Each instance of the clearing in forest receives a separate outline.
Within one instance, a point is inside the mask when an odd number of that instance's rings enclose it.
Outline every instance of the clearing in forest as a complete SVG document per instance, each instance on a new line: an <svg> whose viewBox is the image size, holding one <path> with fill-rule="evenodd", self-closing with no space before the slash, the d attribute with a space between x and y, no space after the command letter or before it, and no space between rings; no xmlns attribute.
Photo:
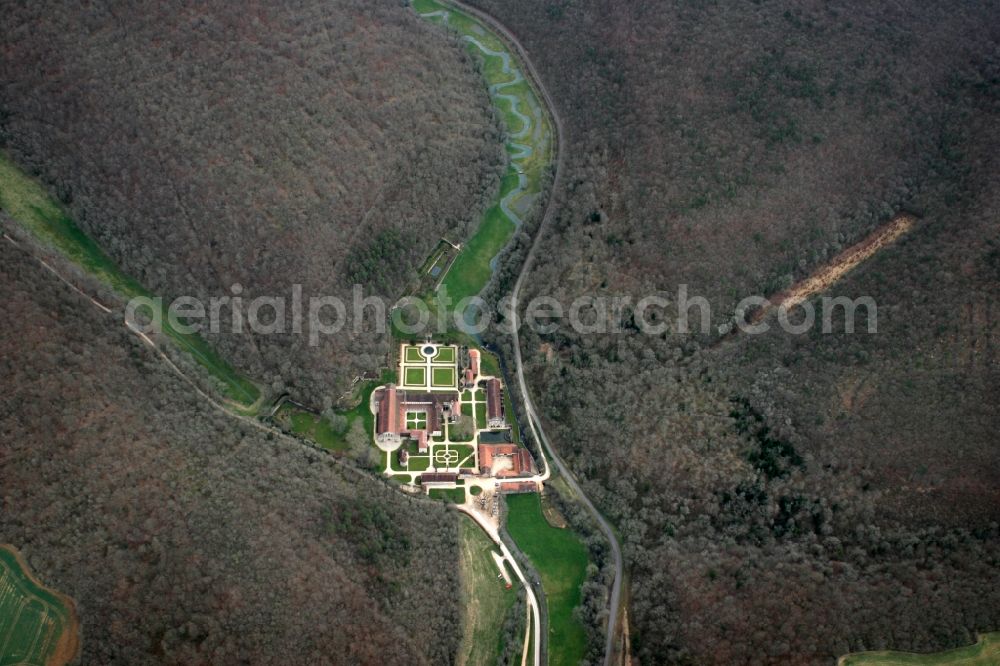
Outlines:
<svg viewBox="0 0 1000 666"><path fill-rule="evenodd" d="M981 635L977 643L967 646L935 653L926 654L888 651L878 651L854 653L841 657L838 661L838 666L994 666L1000 663L1000 631Z"/></svg>
<svg viewBox="0 0 1000 666"><path fill-rule="evenodd" d="M62 665L76 658L79 648L78 624L72 600L47 588L32 576L24 560L12 546L2 545L0 549L0 666L28 664Z"/></svg>
<svg viewBox="0 0 1000 666"><path fill-rule="evenodd" d="M587 642L586 630L573 611L581 603L581 589L586 577L588 550L572 530L552 527L543 515L539 494L509 495L506 500L509 509L507 529L517 546L526 554L541 577L549 613L549 634L548 638L549 662L552 666L576 664L583 660Z"/></svg>
<svg viewBox="0 0 1000 666"><path fill-rule="evenodd" d="M752 319L755 323L776 307L783 306L790 308L804 301L811 296L827 290L849 272L882 249L895 242L913 227L916 221L915 217L909 214L901 213L869 235L863 240L838 254L825 266L787 290L772 297L767 305L759 310Z"/></svg>
<svg viewBox="0 0 1000 666"><path fill-rule="evenodd" d="M461 544L459 569L463 601L462 641L457 664L464 666L495 664L502 653L508 637L504 635L503 626L513 607L519 591L506 588L505 581L498 577L499 572L491 553L495 551L495 545L470 518L462 515L460 532ZM523 626L508 639L520 643L523 639ZM514 646L513 653L520 654L518 647Z"/></svg>

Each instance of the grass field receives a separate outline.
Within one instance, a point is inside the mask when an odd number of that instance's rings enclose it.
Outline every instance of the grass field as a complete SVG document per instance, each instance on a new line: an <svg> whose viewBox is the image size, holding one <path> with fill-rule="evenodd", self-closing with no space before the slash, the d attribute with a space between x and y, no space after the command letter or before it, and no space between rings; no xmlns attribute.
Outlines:
<svg viewBox="0 0 1000 666"><path fill-rule="evenodd" d="M295 434L312 440L325 449L339 451L347 450L348 446L343 433L335 432L327 419L303 410L289 407L286 411L290 430Z"/></svg>
<svg viewBox="0 0 1000 666"><path fill-rule="evenodd" d="M85 234L51 198L41 185L27 176L4 154L0 151L0 208L45 243L54 247L73 262L112 288L127 299L138 297L155 298L142 285L122 272L91 238ZM218 356L205 340L198 335L181 333L169 324L166 311L167 303L158 308L163 332L180 348L190 354L215 378L221 382L225 396L249 410L260 396L259 388Z"/></svg>
<svg viewBox="0 0 1000 666"><path fill-rule="evenodd" d="M500 376L499 362L496 356L493 354L484 350L480 349L480 371L482 375L496 376Z"/></svg>
<svg viewBox="0 0 1000 666"><path fill-rule="evenodd" d="M454 347L446 346L438 347L438 354L432 358L432 363L437 364L454 364L456 361L456 351Z"/></svg>
<svg viewBox="0 0 1000 666"><path fill-rule="evenodd" d="M432 367L432 386L438 388L443 388L447 387L452 388L457 386L456 370L454 366L447 366L443 367Z"/></svg>
<svg viewBox="0 0 1000 666"><path fill-rule="evenodd" d="M510 393L506 386L504 388L503 394L504 398L504 406L507 424L511 426L511 430L512 438L515 443L521 443L519 428L510 396Z"/></svg>
<svg viewBox="0 0 1000 666"><path fill-rule="evenodd" d="M408 471L413 472L419 472L426 471L430 466L430 455L423 455L421 456L410 456L408 463Z"/></svg>
<svg viewBox="0 0 1000 666"><path fill-rule="evenodd" d="M419 347L415 346L406 346L404 352L404 361L418 363L424 362L425 358L422 353Z"/></svg>
<svg viewBox="0 0 1000 666"><path fill-rule="evenodd" d="M494 544L470 518L463 516L461 520L460 537L460 577L463 603L462 640L457 664L471 666L493 666L502 652L503 644L502 627L516 600L516 590L506 589L503 581L497 578L498 569L490 553L495 550Z"/></svg>
<svg viewBox="0 0 1000 666"><path fill-rule="evenodd" d="M509 508L507 529L516 544L529 558L541 577L549 612L549 663L555 665L577 665L583 658L587 640L585 627L573 617L573 609L580 604L581 587L585 579L588 557L585 546L572 530L554 528L544 518L538 494L510 495L505 499Z"/></svg>
<svg viewBox="0 0 1000 666"><path fill-rule="evenodd" d="M408 465L404 465L399 462L399 455L397 450L392 452L388 453L388 457L389 469L395 472L409 472Z"/></svg>
<svg viewBox="0 0 1000 666"><path fill-rule="evenodd" d="M437 488L432 488L428 493L431 498L443 500L448 503L462 504L465 500L465 492L464 488L455 488L451 489Z"/></svg>
<svg viewBox="0 0 1000 666"><path fill-rule="evenodd" d="M450 298L457 302L463 298L477 295L487 284L492 274L490 262L494 256L501 251L514 233L515 225L503 212L497 204L489 208L475 233L463 247L443 283ZM510 168L502 179L498 200L504 197L517 186L518 180L517 172Z"/></svg>
<svg viewBox="0 0 1000 666"><path fill-rule="evenodd" d="M275 420L285 428L298 435L309 438L325 449L336 451L345 451L350 448L345 436L356 419L361 419L365 432L372 433L374 429L374 417L369 408L371 392L379 385L389 383L395 379L394 372L385 369L378 381L370 380L359 384L356 389L357 405L353 408L339 413L347 419L343 432L335 432L327 419L288 404L282 405L275 416Z"/></svg>
<svg viewBox="0 0 1000 666"><path fill-rule="evenodd" d="M456 451L459 455L460 461L464 460L470 456L474 455L474 447L470 445L460 444L452 444L448 446L452 450Z"/></svg>
<svg viewBox="0 0 1000 666"><path fill-rule="evenodd" d="M30 574L26 565L14 549L8 546L0 546L0 666L10 666L24 664L65 664L75 657L79 649L78 624L71 600L46 588Z"/></svg>
<svg viewBox="0 0 1000 666"><path fill-rule="evenodd" d="M439 447L434 449L434 463L436 467L456 467L459 461L459 456L457 452L443 447Z"/></svg>
<svg viewBox="0 0 1000 666"><path fill-rule="evenodd" d="M424 386L426 383L426 369L423 367L405 367L403 382L404 386Z"/></svg>
<svg viewBox="0 0 1000 666"><path fill-rule="evenodd" d="M994 666L1000 663L1000 632L979 635L979 641L975 644L941 652L924 654L888 651L864 652L847 655L838 661L838 666Z"/></svg>
<svg viewBox="0 0 1000 666"><path fill-rule="evenodd" d="M436 447L434 453L434 462L437 467L446 466L454 467L463 463L468 466L472 466L473 460L469 458L474 455L474 449L471 445L457 444L449 444L446 449L443 447Z"/></svg>

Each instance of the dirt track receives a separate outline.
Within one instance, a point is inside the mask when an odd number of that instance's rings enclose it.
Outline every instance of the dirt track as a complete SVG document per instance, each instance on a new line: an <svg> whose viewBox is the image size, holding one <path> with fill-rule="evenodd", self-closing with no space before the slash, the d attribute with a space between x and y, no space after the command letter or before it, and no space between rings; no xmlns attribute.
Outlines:
<svg viewBox="0 0 1000 666"><path fill-rule="evenodd" d="M802 302L814 294L827 290L846 274L884 248L894 243L914 226L916 219L912 214L900 213L887 223L873 232L863 240L839 253L825 266L790 288L771 297L768 305L760 309L751 319L752 323L757 323L773 310L783 304L787 309Z"/></svg>

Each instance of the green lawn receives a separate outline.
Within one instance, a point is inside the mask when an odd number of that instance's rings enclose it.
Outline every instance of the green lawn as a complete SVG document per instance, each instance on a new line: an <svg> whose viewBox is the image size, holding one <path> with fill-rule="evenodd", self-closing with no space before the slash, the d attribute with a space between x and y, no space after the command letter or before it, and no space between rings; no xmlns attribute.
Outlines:
<svg viewBox="0 0 1000 666"><path fill-rule="evenodd" d="M474 450L473 446L464 444L448 444L447 450L454 453L448 454L447 458L443 457L445 449L444 447L437 447L435 450L435 461L438 465L442 465L446 464L453 467L465 462L466 466L471 465L473 461L467 459L474 454ZM446 463L445 460L453 461Z"/></svg>
<svg viewBox="0 0 1000 666"><path fill-rule="evenodd" d="M470 456L474 454L474 448L472 445L458 444L450 444L449 447L450 449L458 452L460 460L463 460Z"/></svg>
<svg viewBox="0 0 1000 666"><path fill-rule="evenodd" d="M517 597L516 589L506 589L504 580L497 578L499 571L490 553L497 549L489 538L469 517L462 516L461 521L459 570L462 593L462 641L457 663L469 666L494 665L503 650L503 623L511 612ZM522 633L518 632L517 640L521 640Z"/></svg>
<svg viewBox="0 0 1000 666"><path fill-rule="evenodd" d="M0 208L42 241L54 247L76 264L115 290L126 299L138 297L155 298L152 294L136 281L123 273L95 242L80 229L48 194L40 184L27 176L4 154L0 151ZM221 382L223 393L248 411L260 396L260 390L253 382L239 373L214 352L205 340L198 335L182 333L171 326L167 318L167 302L158 308L163 331L177 346L188 353L214 377Z"/></svg>
<svg viewBox="0 0 1000 666"><path fill-rule="evenodd" d="M424 386L426 383L426 369L422 367L404 367L404 386Z"/></svg>
<svg viewBox="0 0 1000 666"><path fill-rule="evenodd" d="M374 429L374 417L369 408L371 392L379 385L388 383L394 379L394 375L390 370L385 370L378 381L370 380L359 384L356 390L357 406L339 413L347 419L343 432L336 432L325 418L287 404L283 405L275 415L275 420L288 430L312 440L322 447L334 451L345 451L350 448L345 436L356 419L361 419L365 432L372 433Z"/></svg>
<svg viewBox="0 0 1000 666"><path fill-rule="evenodd" d="M408 430L421 429L425 429L427 424L427 416L426 412L407 412L406 417L406 426Z"/></svg>
<svg viewBox="0 0 1000 666"><path fill-rule="evenodd" d="M453 503L460 504L465 502L465 492L464 488L456 488L450 489L434 488L429 491L429 497L436 499L440 499L448 503Z"/></svg>
<svg viewBox="0 0 1000 666"><path fill-rule="evenodd" d="M404 356L405 362L412 362L419 363L424 361L425 359L419 347L415 346L405 346Z"/></svg>
<svg viewBox="0 0 1000 666"><path fill-rule="evenodd" d="M425 455L415 456L411 455L408 460L408 472L422 472L426 470L430 467L430 455Z"/></svg>
<svg viewBox="0 0 1000 666"><path fill-rule="evenodd" d="M454 364L456 361L456 351L454 347L448 346L443 346L438 348L438 354L432 359L432 363L437 364Z"/></svg>
<svg viewBox="0 0 1000 666"><path fill-rule="evenodd" d="M576 665L583 659L587 637L584 626L573 617L573 609L580 604L582 585L585 579L588 560L587 550L575 533L568 529L554 528L546 521L542 512L539 494L509 495L506 500L509 509L507 529L516 544L529 558L541 577L549 612L549 662L554 665Z"/></svg>
<svg viewBox="0 0 1000 666"><path fill-rule="evenodd" d="M449 447L439 446L434 449L433 459L436 467L445 467L443 466L456 467L460 459L457 452L451 451Z"/></svg>
<svg viewBox="0 0 1000 666"><path fill-rule="evenodd" d="M398 452L399 450L392 452L392 465L391 469L395 471L425 471L430 465L430 454L417 454L418 446L416 440L404 440L401 449L406 449L409 454L407 466L403 466L398 463Z"/></svg>
<svg viewBox="0 0 1000 666"><path fill-rule="evenodd" d="M513 442L520 443L520 433L510 396L510 392L505 387L503 392L505 409L505 415L506 421L511 428Z"/></svg>
<svg viewBox="0 0 1000 666"><path fill-rule="evenodd" d="M283 406L279 412L280 421L282 414L287 415L289 428L294 434L302 436L312 440L324 449L338 451L344 451L349 448L345 436L345 432L336 432L328 420L322 417L294 407Z"/></svg>
<svg viewBox="0 0 1000 666"><path fill-rule="evenodd" d="M506 244L513 234L515 225L496 204L488 209L476 232L462 248L452 268L443 282L449 296L456 303L463 298L477 295L486 285L492 274L490 261ZM518 180L517 172L510 168L502 179L498 200L504 197L517 186Z"/></svg>
<svg viewBox="0 0 1000 666"><path fill-rule="evenodd" d="M837 666L994 666L1000 663L1000 631L980 635L978 642L972 645L939 652L926 654L886 651L854 653L841 658Z"/></svg>
<svg viewBox="0 0 1000 666"><path fill-rule="evenodd" d="M389 459L389 469L395 472L405 472L409 471L408 466L404 465L399 462L399 451L397 450L388 453Z"/></svg>
<svg viewBox="0 0 1000 666"><path fill-rule="evenodd" d="M373 433L375 425L375 416L369 408L371 395L377 386L392 383L395 379L395 372L390 369L383 369L379 379L366 381L357 388L358 401L355 407L342 413L347 417L350 425L356 419L361 419L366 433Z"/></svg>
<svg viewBox="0 0 1000 666"><path fill-rule="evenodd" d="M471 465L473 461L467 459L474 454L474 450L473 446L464 444L449 444L446 446L439 446L434 449L434 461L436 466L446 466L454 467L464 462L467 465Z"/></svg>
<svg viewBox="0 0 1000 666"><path fill-rule="evenodd" d="M14 550L7 546L0 546L0 665L5 666L17 664L42 664L50 662L66 663L75 656L79 646L78 627L71 601L43 586L31 576Z"/></svg>
<svg viewBox="0 0 1000 666"><path fill-rule="evenodd" d="M457 385L456 370L454 366L447 366L445 367L432 367L432 386L437 388L448 387L454 387Z"/></svg>
<svg viewBox="0 0 1000 666"><path fill-rule="evenodd" d="M496 357L491 353L481 350L480 351L480 372L482 375L495 376L500 377L499 363Z"/></svg>
<svg viewBox="0 0 1000 666"><path fill-rule="evenodd" d="M344 433L335 431L328 420L321 417L314 417L314 424L311 433L305 434L325 449L342 451L347 450L349 446L346 441Z"/></svg>

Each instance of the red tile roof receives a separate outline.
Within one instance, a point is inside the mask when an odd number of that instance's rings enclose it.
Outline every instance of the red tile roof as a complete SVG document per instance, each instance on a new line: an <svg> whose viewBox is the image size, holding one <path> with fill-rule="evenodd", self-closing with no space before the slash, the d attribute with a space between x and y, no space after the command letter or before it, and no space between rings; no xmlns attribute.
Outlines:
<svg viewBox="0 0 1000 666"><path fill-rule="evenodd" d="M495 456L511 456L511 468L498 471L496 476L500 478L530 474L533 462L529 451L514 444L480 444L478 447L480 474L491 474Z"/></svg>
<svg viewBox="0 0 1000 666"><path fill-rule="evenodd" d="M499 379L492 378L486 381L487 415L487 419L503 418L503 405L501 385Z"/></svg>
<svg viewBox="0 0 1000 666"><path fill-rule="evenodd" d="M421 484L436 483L453 483L458 480L458 475L455 473L425 473L421 475L419 480Z"/></svg>
<svg viewBox="0 0 1000 666"><path fill-rule="evenodd" d="M522 481L518 482L504 482L500 484L500 493L524 493L537 492L538 488L536 483L532 481Z"/></svg>
<svg viewBox="0 0 1000 666"><path fill-rule="evenodd" d="M399 433L398 417L397 392L395 386L390 385L376 393L376 399L378 402L378 412L376 430L376 434L391 433Z"/></svg>

